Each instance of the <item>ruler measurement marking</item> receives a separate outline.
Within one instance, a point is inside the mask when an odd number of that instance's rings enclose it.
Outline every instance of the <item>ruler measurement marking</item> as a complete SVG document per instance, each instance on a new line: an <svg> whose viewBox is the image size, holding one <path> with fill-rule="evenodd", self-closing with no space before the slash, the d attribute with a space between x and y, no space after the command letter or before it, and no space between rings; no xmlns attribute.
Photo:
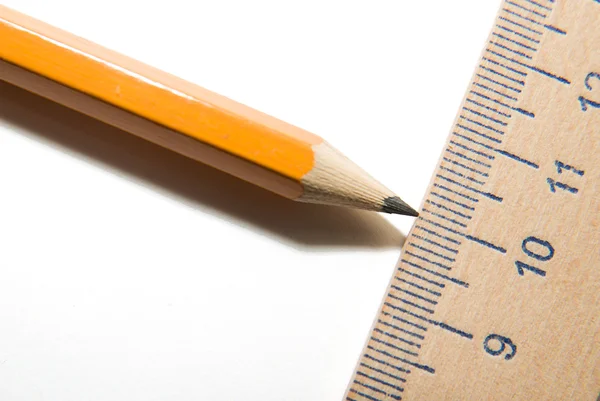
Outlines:
<svg viewBox="0 0 600 401"><path fill-rule="evenodd" d="M502 83L492 79L486 76L479 74L477 74L475 75L485 80L500 86L518 93L521 93L521 90L517 88Z"/></svg>
<svg viewBox="0 0 600 401"><path fill-rule="evenodd" d="M440 218L451 223L459 226L465 228L467 227L467 225L463 223L457 221L448 217L435 212L432 212L424 208L421 210L424 212Z"/></svg>
<svg viewBox="0 0 600 401"><path fill-rule="evenodd" d="M422 340L426 337L417 333L412 332L406 329L380 319L378 319L378 323L382 324L392 329L397 330L404 333L416 338ZM417 348L421 348L421 344L417 344Z"/></svg>
<svg viewBox="0 0 600 401"><path fill-rule="evenodd" d="M382 312L383 316L388 316L395 320L397 320L401 322L415 327L421 330L426 331L427 331L427 328L416 323L407 320L400 317L387 312Z"/></svg>
<svg viewBox="0 0 600 401"><path fill-rule="evenodd" d="M403 282L411 286L416 288L427 292L438 297L441 296L441 293L422 286L418 284L408 281L403 278L398 277L394 276L395 279L399 281Z"/></svg>
<svg viewBox="0 0 600 401"><path fill-rule="evenodd" d="M397 361L401 362L409 366L417 367L407 362L409 362L410 361L402 357L394 357L393 355L386 351L382 349L376 348L375 347L371 345L367 345L367 349L374 351L378 354L382 355L386 357L391 357ZM371 341L371 338L368 339Z"/></svg>
<svg viewBox="0 0 600 401"><path fill-rule="evenodd" d="M394 365L391 364L376 358L374 356L370 355L366 352L363 356L366 358L378 363L383 364L381 365L387 366L400 372L403 372L407 374L410 374L410 369L406 369L402 367ZM369 349L375 350L373 349L375 348L367 346L368 350Z"/></svg>
<svg viewBox="0 0 600 401"><path fill-rule="evenodd" d="M423 296L399 287L394 285L390 286L397 291L402 292L418 299L429 303L435 306L438 302L429 298ZM433 313L433 312L434 311L430 312Z"/></svg>
<svg viewBox="0 0 600 401"><path fill-rule="evenodd" d="M350 389L350 391L355 393L371 401L382 401L382 400L361 392L355 389ZM357 401L352 399L351 399L353 401ZM357 382L355 381L354 381L355 383Z"/></svg>
<svg viewBox="0 0 600 401"><path fill-rule="evenodd" d="M543 24L531 18L526 17L514 11L504 8L503 11L513 16L515 16L524 20L535 24L541 26L543 26Z"/></svg>
<svg viewBox="0 0 600 401"><path fill-rule="evenodd" d="M409 374L412 372L408 369L407 369L394 365L388 363L382 360L380 360L372 356L367 353L366 352L363 356L368 359L372 360L382 365L390 367L397 370L405 373ZM367 348L372 349L374 348L368 346Z"/></svg>
<svg viewBox="0 0 600 401"><path fill-rule="evenodd" d="M423 208L422 211L431 215L439 218L449 222L450 223L457 225L460 227L466 228L468 226L465 224L457 221L441 214L434 212L432 212L428 210Z"/></svg>
<svg viewBox="0 0 600 401"><path fill-rule="evenodd" d="M520 86L524 86L524 81L520 79L504 74L486 65L481 64L477 67L485 72L489 72L495 75L495 79L499 79L501 78L507 80ZM507 89L511 89L520 93L521 89L511 86L513 84L504 83L497 81L493 80L489 77L480 75L481 78L484 78L495 84L500 85ZM506 68L508 72L511 71ZM501 64L499 67L503 67Z"/></svg>
<svg viewBox="0 0 600 401"><path fill-rule="evenodd" d="M360 366L361 366L374 371L381 374L392 378L398 381L402 382L406 382L406 379L392 374L383 370L373 367L361 361Z"/></svg>
<svg viewBox="0 0 600 401"><path fill-rule="evenodd" d="M543 75L556 80L569 86L571 82L567 79L558 75L544 70L538 67L532 66L528 64L519 61L500 54L488 49L489 52L503 58L507 60L515 63L531 70L539 73Z"/></svg>
<svg viewBox="0 0 600 401"><path fill-rule="evenodd" d="M427 318L399 307L395 307L392 305L388 305L402 312L414 317L418 319L434 325L435 326L451 332L465 338L470 339L474 339L472 334L462 330L454 328L454 327L446 323Z"/></svg>
<svg viewBox="0 0 600 401"><path fill-rule="evenodd" d="M486 158L490 160L494 160L496 158L495 157L484 152L480 151L478 151L468 146L458 142L451 140L450 143L463 149L478 155Z"/></svg>
<svg viewBox="0 0 600 401"><path fill-rule="evenodd" d="M532 59L532 56L528 55L524 52L518 51L509 47L498 43L493 41L489 41L489 43L495 46L508 51L519 56L520 56L524 57L528 59ZM520 85L524 85L524 81L523 83L519 82Z"/></svg>
<svg viewBox="0 0 600 401"><path fill-rule="evenodd" d="M357 380L354 380L354 383L358 384L358 385L374 391L378 393L381 393L385 395L385 396L389 396L397 400L401 400L401 397L397 395L389 394L386 392L377 388L377 387L365 384Z"/></svg>
<svg viewBox="0 0 600 401"><path fill-rule="evenodd" d="M506 151L504 150L498 149L482 143L474 140L472 138L453 132L452 134L459 137L483 147L494 151L502 155L510 158L514 160L525 164L530 167L537 169L539 168L539 165L528 160L522 157ZM466 147L463 145L461 145L451 140L450 143L462 147ZM468 149L476 153L477 151L470 149ZM482 152L481 152L477 152L485 155L488 155ZM494 156L488 156L491 158Z"/></svg>
<svg viewBox="0 0 600 401"><path fill-rule="evenodd" d="M455 259L436 252L424 247L417 245L412 242L411 242L407 244L407 245L418 249L436 256L441 258L450 262L454 262L456 260Z"/></svg>
<svg viewBox="0 0 600 401"><path fill-rule="evenodd" d="M418 255L415 254L409 251L405 251L405 254L409 255L426 262L437 266L449 271L452 269L451 267L434 261L432 261L422 256Z"/></svg>
<svg viewBox="0 0 600 401"><path fill-rule="evenodd" d="M434 374L436 370L426 365L417 363L406 359L401 357L396 356L387 352L383 350L376 349L370 346L367 346L367 348L371 349L381 354L391 358L407 364L414 367L425 371L429 373Z"/></svg>
<svg viewBox="0 0 600 401"><path fill-rule="evenodd" d="M484 177L489 177L489 174L473 168L471 168L460 162L450 158L444 157L443 160L458 167L463 168L464 170L472 172L480 175ZM463 177L465 176L453 170L447 169L450 171L459 176ZM477 181L477 183L481 183L481 181ZM448 149L446 150L450 153Z"/></svg>
<svg viewBox="0 0 600 401"><path fill-rule="evenodd" d="M526 116L531 118L535 118L535 114L531 112L521 108L517 107L512 109Z"/></svg>
<svg viewBox="0 0 600 401"><path fill-rule="evenodd" d="M427 219L423 216L419 216L418 219L428 223L436 227L464 237L466 235L463 233L445 226L432 220Z"/></svg>
<svg viewBox="0 0 600 401"><path fill-rule="evenodd" d="M419 327L422 331L427 331L427 328L416 323L407 320L393 314L387 312L383 312L384 316L389 316L396 320L398 320L415 327ZM402 311L402 309L395 306L385 301L384 305L388 306L393 309Z"/></svg>
<svg viewBox="0 0 600 401"><path fill-rule="evenodd" d="M485 192L472 187L468 185L463 184L439 174L435 176L445 181L471 191L479 194L489 198L500 203L503 201L503 198L489 192Z"/></svg>
<svg viewBox="0 0 600 401"><path fill-rule="evenodd" d="M356 380L353 382L361 386L369 389L382 394L386 395L388 394L384 391L377 388L376 387L365 384L357 380Z"/></svg>
<svg viewBox="0 0 600 401"><path fill-rule="evenodd" d="M507 22L531 32L541 35L544 33L536 30L513 21L507 18L500 16L499 19Z"/></svg>
<svg viewBox="0 0 600 401"><path fill-rule="evenodd" d="M406 264L410 266L426 272L437 277L447 280L463 287L468 288L469 284L465 282L460 280L440 273L430 269L428 269L424 267L409 261L405 259L401 259L401 262Z"/></svg>
<svg viewBox="0 0 600 401"><path fill-rule="evenodd" d="M517 101L518 99L514 97L496 90L484 85L480 83L474 83L474 85L502 96L514 101Z"/></svg>
<svg viewBox="0 0 600 401"><path fill-rule="evenodd" d="M442 249L446 250L455 254L458 254L459 252L458 250L441 244L437 242L431 240L420 236L416 234L412 236L420 240L428 243L438 247ZM409 243L410 246L413 243Z"/></svg>
<svg viewBox="0 0 600 401"><path fill-rule="evenodd" d="M493 122L502 126L506 126L508 124L505 122L490 116L482 112L476 111L470 108L466 107L462 109L465 110L479 117L485 118L485 119Z"/></svg>
<svg viewBox="0 0 600 401"><path fill-rule="evenodd" d="M482 128L484 128L501 135L504 135L504 132L496 128L483 124L480 122L461 115L460 118L461 118L469 122ZM499 139L492 137L487 136L477 131L472 128L467 127L463 125L457 124L457 128L458 127L485 137L489 139L498 143L502 143Z"/></svg>
<svg viewBox="0 0 600 401"><path fill-rule="evenodd" d="M404 289L393 285L390 287L398 291L403 292L409 295L429 303L434 305L438 304L438 302L410 291Z"/></svg>
<svg viewBox="0 0 600 401"><path fill-rule="evenodd" d="M552 11L552 8L545 6L533 0L524 0L527 1L529 3L546 10L548 11Z"/></svg>
<svg viewBox="0 0 600 401"><path fill-rule="evenodd" d="M479 68L483 70L491 73L500 77L508 80L517 84L521 86L524 86L524 81L509 76L505 74L499 72L493 69L494 68L487 67L484 65L479 65Z"/></svg>
<svg viewBox="0 0 600 401"><path fill-rule="evenodd" d="M494 150L497 149L489 145L487 145L472 138L463 134L458 133L456 132L452 132L453 135L461 138L467 141L483 147L490 150Z"/></svg>
<svg viewBox="0 0 600 401"><path fill-rule="evenodd" d="M439 188L445 191L450 193L455 194L469 200L473 202L479 202L479 200L475 198L473 198L465 194L460 193L453 190L449 188L436 183L434 183L434 187Z"/></svg>
<svg viewBox="0 0 600 401"><path fill-rule="evenodd" d="M518 8L522 9L526 11L542 17L546 19L547 15L543 14L532 9L528 8L509 0L507 0L506 3L509 4L510 4Z"/></svg>
<svg viewBox="0 0 600 401"><path fill-rule="evenodd" d="M433 314L433 310L423 306L414 302L409 301L403 298L393 295L390 290L390 293L388 293L388 297L392 298L405 304L406 305L420 309L420 310L430 314Z"/></svg>
<svg viewBox="0 0 600 401"><path fill-rule="evenodd" d="M404 353L411 356L418 357L418 353L411 351L405 349L390 343L377 338L371 335L370 340L387 347ZM375 329L372 331L376 332L381 329ZM394 338L390 335L387 335L392 338Z"/></svg>
<svg viewBox="0 0 600 401"><path fill-rule="evenodd" d="M478 160L467 156L459 152L457 152L449 148L448 147L445 151L456 156L465 160L467 160L474 163L487 168L491 168L491 165Z"/></svg>
<svg viewBox="0 0 600 401"><path fill-rule="evenodd" d="M451 212L453 214L471 221L472 217L471 216L464 214L446 206L429 200L425 202L428 203L433 206L438 208L444 210ZM432 213L424 209L424 211L430 213L434 215L437 215L434 213ZM459 223L462 226L466 227L466 225ZM426 251L432 253L434 252ZM441 217L444 218L446 217Z"/></svg>
<svg viewBox="0 0 600 401"><path fill-rule="evenodd" d="M465 239L466 238L479 244L495 250L501 253L506 253L506 249L502 247L493 244L489 242L473 236L469 235L465 235Z"/></svg>
<svg viewBox="0 0 600 401"><path fill-rule="evenodd" d="M562 35L566 35L567 33L567 32L561 29L549 24L545 24L544 27L549 30L557 33Z"/></svg>
<svg viewBox="0 0 600 401"><path fill-rule="evenodd" d="M509 38L501 34L494 32L491 34L501 39L511 43L515 44L528 50L535 51L536 51L536 49L519 41L512 39Z"/></svg>
<svg viewBox="0 0 600 401"><path fill-rule="evenodd" d="M417 333L415 333L400 327L384 321L380 319L378 319L378 323L380 323L386 326L404 333L422 340L426 337ZM418 348L422 346L419 344L417 344Z"/></svg>
<svg viewBox="0 0 600 401"><path fill-rule="evenodd" d="M415 343L414 341L408 340L402 337L400 337L389 332L381 330L382 329L375 329L374 331L387 336L391 338L397 339L402 342L413 347L420 348L422 347L419 343ZM415 356L417 355L416 353Z"/></svg>
<svg viewBox="0 0 600 401"><path fill-rule="evenodd" d="M397 268L397 270L401 271L416 278L426 282L437 286L441 288L445 288L445 284L434 281L435 280L428 279L415 273L401 268Z"/></svg>
<svg viewBox="0 0 600 401"><path fill-rule="evenodd" d="M461 233L444 226L438 223L424 218L425 217L420 216L418 219L426 222L438 228L441 228L447 231L457 234L461 236L463 236L465 235Z"/></svg>
<svg viewBox="0 0 600 401"><path fill-rule="evenodd" d="M497 27L505 31L510 33L538 44L540 43L540 41L536 39L521 33L517 32L517 31L504 26L499 24L496 24L496 28Z"/></svg>
<svg viewBox="0 0 600 401"><path fill-rule="evenodd" d="M457 171L444 166L439 167L443 170L462 178L468 179L470 181L475 183L479 185L483 185L486 183L485 182L478 180L475 179L471 177L469 177Z"/></svg>
<svg viewBox="0 0 600 401"><path fill-rule="evenodd" d="M414 302L409 301L403 298L395 296L390 292L388 295L389 297L399 301L405 304L416 308L428 313L433 314L433 310L418 304Z"/></svg>
<svg viewBox="0 0 600 401"><path fill-rule="evenodd" d="M535 114L519 107L514 107L502 102L484 95L478 92L471 90L470 93L475 94L475 95L485 99L492 102L503 106L527 116L533 118L535 117ZM511 117L510 115L507 117Z"/></svg>
<svg viewBox="0 0 600 401"><path fill-rule="evenodd" d="M431 321L429 322L441 328L449 331L462 337L473 340L473 335L462 330L458 329L455 328L445 323L441 322Z"/></svg>
<svg viewBox="0 0 600 401"><path fill-rule="evenodd" d="M358 371L357 374L363 376L388 387L392 388L401 392L405 391L402 387L395 385L385 381L366 374L362 372Z"/></svg>
<svg viewBox="0 0 600 401"><path fill-rule="evenodd" d="M483 240L474 236L462 233L458 231L442 225L433 221L425 219L426 218L419 217L419 219L426 221L435 226L441 228L459 235L467 239L475 242L479 244L495 250L502 253L506 253L506 249L502 247L496 245L488 241Z"/></svg>
<svg viewBox="0 0 600 401"><path fill-rule="evenodd" d="M444 196L437 193L432 192L432 195L436 197L444 200L454 204L462 207L468 210L474 210L474 208L463 203L458 202L449 198ZM478 202L478 200L473 200L476 202ZM459 242L455 242L458 244L459 244ZM446 238L447 239L448 238L444 237L442 238Z"/></svg>
<svg viewBox="0 0 600 401"><path fill-rule="evenodd" d="M490 58L483 57L482 59L489 62L490 63L504 68L508 71L510 71L519 75L525 77L528 75L526 72L519 70L513 67L510 67L504 64ZM515 98L511 98L516 101L517 99Z"/></svg>
<svg viewBox="0 0 600 401"><path fill-rule="evenodd" d="M517 161L535 169L539 169L539 165L514 154L503 150L497 149L495 151L513 160Z"/></svg>
<svg viewBox="0 0 600 401"><path fill-rule="evenodd" d="M414 328L417 324L387 311L393 311L424 323L423 334L429 324L469 340L474 340L473 334L443 322L423 315L435 316L435 308L444 293L426 287L431 285L444 289L446 284L426 278L430 275L442 281L450 281L468 289L468 283L428 268L441 268L450 272L457 260L445 255L445 251L457 255L462 242L452 236L461 237L502 254L508 253L505 248L466 232L473 217L468 211L474 211L481 195L502 204L504 199L488 190L479 189L486 185L487 179L474 179L478 176L489 177L485 169L491 169L493 165L482 160L493 161L501 156L536 170L540 169L540 164L498 146L504 142L496 135L505 135L504 129L513 118L536 118L536 112L516 103L530 71L567 85L571 85L571 80L527 61L532 60L544 33L567 35L567 30L542 22L553 9L537 0L505 0L504 6L499 13L489 41L472 80L470 90L465 99L444 153L424 204L428 205L416 222L398 267L399 275L395 275L379 317L406 324ZM406 339L391 333L399 333L425 340L425 335L417 334L379 318L373 333L401 342ZM435 375L434 367L407 359L370 346L366 348L377 352L390 362L408 364ZM577 189L550 179L550 191L561 189L576 194ZM556 161L557 172L570 171L576 174L581 171L567 164ZM484 342L485 349L489 337L512 345L510 338L490 333ZM430 309L402 298L397 294L430 304ZM450 263L438 263L437 258ZM418 275L413 269L423 273ZM423 296L426 291L430 296Z"/></svg>
<svg viewBox="0 0 600 401"><path fill-rule="evenodd" d="M492 102L510 109L514 109L514 107L507 104L501 101L497 100L473 90L471 90L470 93L475 95L484 99Z"/></svg>

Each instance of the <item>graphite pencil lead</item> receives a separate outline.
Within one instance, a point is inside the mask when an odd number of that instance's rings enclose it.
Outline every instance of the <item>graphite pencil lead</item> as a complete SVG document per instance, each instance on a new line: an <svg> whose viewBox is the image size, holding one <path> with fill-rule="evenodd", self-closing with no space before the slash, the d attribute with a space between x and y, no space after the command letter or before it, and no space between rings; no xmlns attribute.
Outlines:
<svg viewBox="0 0 600 401"><path fill-rule="evenodd" d="M396 196L385 198L383 202L382 212L412 216L416 217L419 216L419 213L411 207L400 198Z"/></svg>

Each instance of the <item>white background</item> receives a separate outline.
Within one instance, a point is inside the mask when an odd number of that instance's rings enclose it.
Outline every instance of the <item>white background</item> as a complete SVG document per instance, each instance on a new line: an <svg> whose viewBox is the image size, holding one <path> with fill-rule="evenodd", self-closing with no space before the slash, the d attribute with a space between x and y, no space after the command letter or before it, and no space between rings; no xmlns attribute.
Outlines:
<svg viewBox="0 0 600 401"><path fill-rule="evenodd" d="M212 400L341 400L413 219L293 203L0 82L0 400ZM4 4L322 135L415 207L420 203L496 13L498 1L465 0L395 1L267 1L1 0Z"/></svg>

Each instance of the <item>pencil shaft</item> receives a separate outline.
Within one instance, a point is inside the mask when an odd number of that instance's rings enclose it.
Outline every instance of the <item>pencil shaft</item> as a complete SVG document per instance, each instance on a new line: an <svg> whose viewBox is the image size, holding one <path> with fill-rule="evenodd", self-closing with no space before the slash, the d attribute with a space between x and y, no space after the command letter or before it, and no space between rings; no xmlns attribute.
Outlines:
<svg viewBox="0 0 600 401"><path fill-rule="evenodd" d="M323 141L317 136L188 82L14 11L0 5L0 59L61 85L161 126L220 151L244 160L289 179L287 188L268 188L293 199L301 194L300 179L312 169L314 160L311 146ZM233 160L229 157L217 157L205 162L231 173L229 165ZM62 97L54 96L54 100L71 107L78 103L72 100L74 93L62 91ZM84 112L111 124L115 124L114 120L98 113L93 106ZM10 82L7 72L3 71L3 79ZM129 127L129 131L138 134L140 130ZM45 92L52 92L61 89L47 88ZM241 177L255 182L253 176ZM49 93L38 93L47 97ZM18 84L23 85L22 78Z"/></svg>
<svg viewBox="0 0 600 401"><path fill-rule="evenodd" d="M201 162L205 163L288 198L300 201L352 207L384 212L417 215L414 211L392 192L375 180L318 136L188 82L0 5L0 79L47 98Z"/></svg>

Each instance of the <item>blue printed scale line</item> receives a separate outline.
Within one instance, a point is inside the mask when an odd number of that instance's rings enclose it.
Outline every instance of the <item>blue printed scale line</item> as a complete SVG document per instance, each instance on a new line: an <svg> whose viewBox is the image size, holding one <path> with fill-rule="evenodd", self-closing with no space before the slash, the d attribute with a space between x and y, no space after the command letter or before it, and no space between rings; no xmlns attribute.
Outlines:
<svg viewBox="0 0 600 401"><path fill-rule="evenodd" d="M469 242L501 254L507 253L505 248L470 231L469 224L478 205L484 202L503 203L503 196L487 189L486 184L494 169L494 163L500 158L515 164L516 168L540 169L537 161L504 146L510 120L517 118L535 119L535 112L519 105L520 95L526 87L528 77L533 73L569 86L571 81L555 73L535 64L535 55L545 35L569 35L566 30L546 22L553 10L554 2L550 0L505 0L468 93L453 130L421 212L405 245L402 259L394 275L375 325L346 395L347 401L366 401L401 400L410 384L410 373L416 371L436 375L436 369L431 363L420 359L421 348L428 334L435 330L457 336L466 341L472 341L474 336L466 330L437 316L435 310L447 287L451 286L462 291L469 291L469 283L460 278L460 266L456 264L462 244ZM562 164L557 169L581 173L573 167Z"/></svg>

